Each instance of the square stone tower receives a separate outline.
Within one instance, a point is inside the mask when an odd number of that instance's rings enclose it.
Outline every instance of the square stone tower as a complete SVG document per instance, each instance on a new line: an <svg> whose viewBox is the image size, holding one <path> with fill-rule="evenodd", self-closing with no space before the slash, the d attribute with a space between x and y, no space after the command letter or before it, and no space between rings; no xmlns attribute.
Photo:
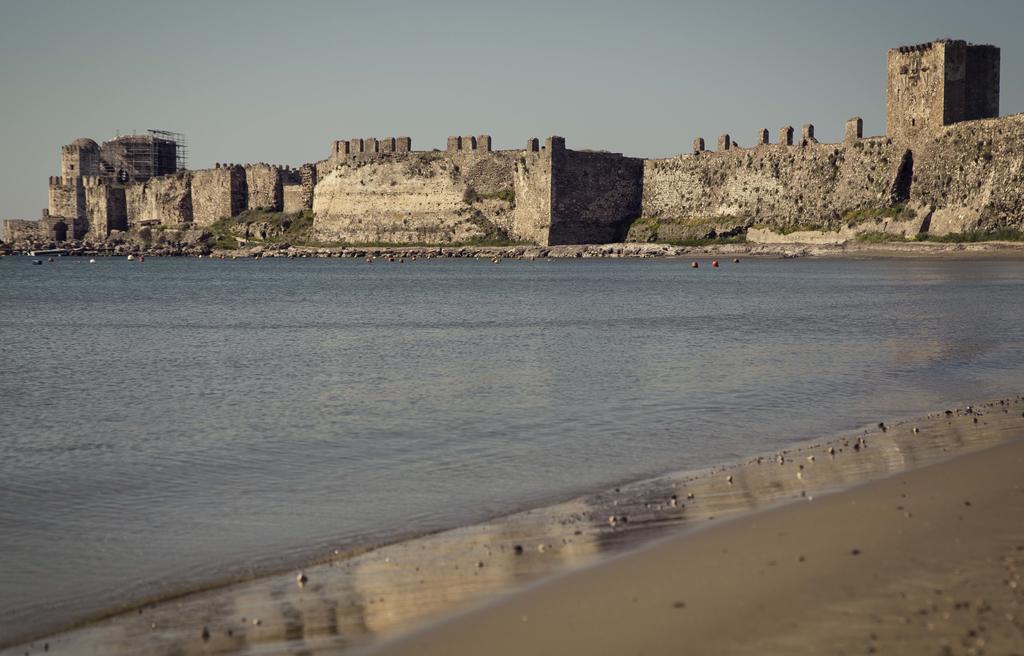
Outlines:
<svg viewBox="0 0 1024 656"><path fill-rule="evenodd" d="M973 45L961 40L939 40L924 44L896 48L888 50L887 113L887 135L897 142L910 143L933 134L942 126L962 121L995 117L999 116L1000 49L990 45Z"/></svg>

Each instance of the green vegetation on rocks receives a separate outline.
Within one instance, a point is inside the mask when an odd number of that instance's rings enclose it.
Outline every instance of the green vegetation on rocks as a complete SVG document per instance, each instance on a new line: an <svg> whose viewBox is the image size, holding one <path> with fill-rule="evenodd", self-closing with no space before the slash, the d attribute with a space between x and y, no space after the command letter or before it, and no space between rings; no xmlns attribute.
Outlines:
<svg viewBox="0 0 1024 656"><path fill-rule="evenodd" d="M904 203L894 205L879 207L860 208L855 210L847 210L842 213L842 218L848 227L852 228L859 224L871 221L880 221L884 219L909 220L916 218L916 212L912 209L908 209Z"/></svg>
<svg viewBox="0 0 1024 656"><path fill-rule="evenodd" d="M987 230L978 229L959 233L953 233L941 236L925 235L925 239L929 241L949 243L981 242L988 241L1010 241L1017 242L1024 241L1024 231L1018 229L1004 228L999 229Z"/></svg>
<svg viewBox="0 0 1024 656"><path fill-rule="evenodd" d="M514 205L515 201L515 191L512 189L503 189L497 192L489 193L480 193L471 187L468 187L464 195L465 202L472 204L482 200L500 200Z"/></svg>
<svg viewBox="0 0 1024 656"><path fill-rule="evenodd" d="M675 245L705 245L711 243L729 243L745 240L745 234L751 220L742 216L694 216L692 217L641 217L633 221L628 229L625 241L639 243L661 243Z"/></svg>
<svg viewBox="0 0 1024 656"><path fill-rule="evenodd" d="M212 247L220 249L235 249L241 244L271 244L286 243L300 245L311 245L315 243L312 237L313 215L312 210L303 210L297 213L287 213L262 210L248 210L234 217L220 219L210 227Z"/></svg>
<svg viewBox="0 0 1024 656"><path fill-rule="evenodd" d="M872 231L858 234L856 240L863 243L884 243L896 241L906 241L902 236L880 231Z"/></svg>

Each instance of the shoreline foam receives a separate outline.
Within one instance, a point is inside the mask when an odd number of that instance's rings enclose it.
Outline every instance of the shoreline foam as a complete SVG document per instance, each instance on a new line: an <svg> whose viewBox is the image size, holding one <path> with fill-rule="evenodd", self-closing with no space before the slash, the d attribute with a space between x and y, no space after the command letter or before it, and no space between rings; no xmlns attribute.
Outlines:
<svg viewBox="0 0 1024 656"><path fill-rule="evenodd" d="M839 491L811 503L792 504L735 518L694 533L678 535L617 558L549 580L521 593L378 646L373 654L521 654L525 653L648 654L706 653L725 654L916 653L1019 653L1024 647L1024 592L1020 569L1024 562L1024 427L1012 441Z"/></svg>
<svg viewBox="0 0 1024 656"><path fill-rule="evenodd" d="M631 483L550 506L508 515L495 520L418 537L306 568L310 583L299 589L291 571L167 599L76 628L46 640L60 654L101 647L104 653L162 652L172 647L188 654L209 647L229 651L260 645L264 648L294 646L297 640L309 648L340 649L358 647L464 609L470 605L558 573L588 565L684 527L699 525L714 517L733 517L801 498L801 493L818 495L1010 440L1022 428L1021 401L1019 397L978 406L977 412L958 411L948 418L942 413L917 421L907 421L867 435L865 449L850 432L827 441L807 441L779 452L786 460L782 466L766 455L694 472L678 472ZM212 637L208 646L201 633L205 626ZM825 452L830 443L837 449L834 459ZM911 424L920 426L920 433L911 432ZM25 645L11 652L25 653Z"/></svg>

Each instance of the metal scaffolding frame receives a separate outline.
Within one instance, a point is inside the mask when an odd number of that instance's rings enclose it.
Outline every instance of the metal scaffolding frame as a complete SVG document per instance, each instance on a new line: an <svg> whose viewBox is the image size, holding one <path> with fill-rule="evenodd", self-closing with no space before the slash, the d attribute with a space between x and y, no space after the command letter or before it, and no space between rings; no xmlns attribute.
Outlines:
<svg viewBox="0 0 1024 656"><path fill-rule="evenodd" d="M119 182L139 181L187 168L187 143L183 134L162 130L150 130L144 134L118 135L113 141L103 143L100 166L102 174L116 177Z"/></svg>
<svg viewBox="0 0 1024 656"><path fill-rule="evenodd" d="M162 130L148 129L147 132L157 138L172 141L176 144L176 170L180 171L187 169L188 160L187 153L187 142L184 134L180 133Z"/></svg>

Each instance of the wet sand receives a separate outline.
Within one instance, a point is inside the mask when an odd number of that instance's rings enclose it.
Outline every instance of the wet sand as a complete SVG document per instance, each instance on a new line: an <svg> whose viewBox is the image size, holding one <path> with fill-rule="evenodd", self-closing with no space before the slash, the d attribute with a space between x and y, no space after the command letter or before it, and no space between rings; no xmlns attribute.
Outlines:
<svg viewBox="0 0 1024 656"><path fill-rule="evenodd" d="M682 472L633 483L558 504L354 554L336 554L305 570L302 586L293 571L146 605L2 652L76 654L330 653L369 648L398 653L676 653L686 646L695 653L860 653L873 648L904 654L921 644L930 655L946 640L957 654L964 636L1010 647L993 653L1020 652L1021 600L1016 568L1024 558L1024 402L1015 397L812 442L700 472Z"/></svg>
<svg viewBox="0 0 1024 656"><path fill-rule="evenodd" d="M376 651L380 654L861 654L865 653L926 654L1011 654L1024 652L1024 580L1024 440L1020 440L812 501L752 515L674 539L537 587L497 605L474 612Z"/></svg>

